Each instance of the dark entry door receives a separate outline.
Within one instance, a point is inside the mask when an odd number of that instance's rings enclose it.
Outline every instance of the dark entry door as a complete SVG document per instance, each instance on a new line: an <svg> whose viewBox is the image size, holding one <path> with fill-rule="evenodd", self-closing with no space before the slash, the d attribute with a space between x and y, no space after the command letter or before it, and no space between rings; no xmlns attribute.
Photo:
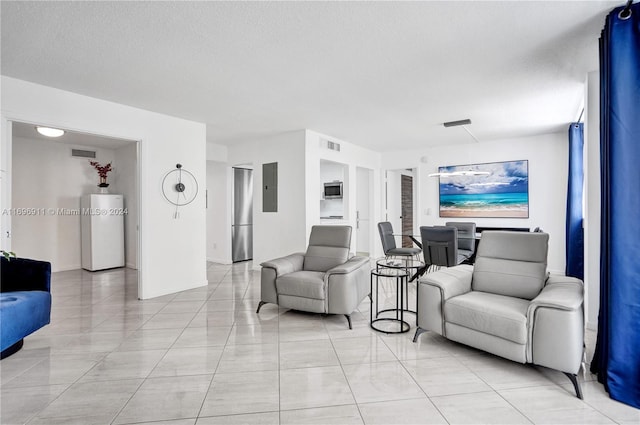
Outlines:
<svg viewBox="0 0 640 425"><path fill-rule="evenodd" d="M401 210L402 234L409 235L413 234L413 180L412 176L401 175ZM412 247L413 245L412 240L408 237L402 237L402 247Z"/></svg>

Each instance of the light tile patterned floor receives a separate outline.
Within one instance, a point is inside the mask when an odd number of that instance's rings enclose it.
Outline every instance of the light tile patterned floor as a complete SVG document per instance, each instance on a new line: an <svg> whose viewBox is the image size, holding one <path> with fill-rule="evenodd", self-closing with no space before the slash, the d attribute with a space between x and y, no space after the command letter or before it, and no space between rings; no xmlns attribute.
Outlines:
<svg viewBox="0 0 640 425"><path fill-rule="evenodd" d="M640 423L640 411L610 400L591 374L582 374L584 402L574 397L571 384L562 374L547 369L517 364L446 340L432 333L423 334L417 344L411 342L416 321L410 315L411 333L388 336L369 329L369 302L365 300L353 317L354 330L349 330L344 317L293 312L267 304L257 316L255 311L259 298L259 273L251 271L251 262L228 266L208 264L209 286L145 301L136 300L137 272L123 269L93 273L80 270L53 274L52 283L53 305L52 324L25 339L24 349L0 363L1 390L0 419L1 424L117 424L148 423L181 425L244 424L358 424L523 423ZM588 360L593 350L594 334L588 333ZM409 297L415 299L415 286Z"/></svg>

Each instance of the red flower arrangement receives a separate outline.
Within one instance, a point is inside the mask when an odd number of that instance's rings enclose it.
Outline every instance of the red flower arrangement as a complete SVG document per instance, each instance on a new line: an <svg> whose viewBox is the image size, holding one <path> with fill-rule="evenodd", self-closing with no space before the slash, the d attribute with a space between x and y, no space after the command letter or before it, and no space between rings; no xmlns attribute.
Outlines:
<svg viewBox="0 0 640 425"><path fill-rule="evenodd" d="M99 163L95 161L89 161L90 165L94 167L97 171L99 175L100 179L100 184L97 186L102 187L108 187L108 184L106 182L108 172L112 171L111 163L109 163L103 166Z"/></svg>
<svg viewBox="0 0 640 425"><path fill-rule="evenodd" d="M90 165L91 165L97 170L100 177L106 179L107 175L108 172L112 171L111 164L112 163L109 163L103 166L99 163L95 161L90 161Z"/></svg>

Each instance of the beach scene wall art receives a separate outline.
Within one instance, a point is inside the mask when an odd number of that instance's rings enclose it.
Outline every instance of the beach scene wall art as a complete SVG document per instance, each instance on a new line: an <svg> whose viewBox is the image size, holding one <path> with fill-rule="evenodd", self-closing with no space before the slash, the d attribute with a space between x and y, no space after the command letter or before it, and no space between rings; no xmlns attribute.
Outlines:
<svg viewBox="0 0 640 425"><path fill-rule="evenodd" d="M439 206L440 217L510 218L528 218L529 214L528 181L528 161L524 160L465 165L445 166L439 167Z"/></svg>

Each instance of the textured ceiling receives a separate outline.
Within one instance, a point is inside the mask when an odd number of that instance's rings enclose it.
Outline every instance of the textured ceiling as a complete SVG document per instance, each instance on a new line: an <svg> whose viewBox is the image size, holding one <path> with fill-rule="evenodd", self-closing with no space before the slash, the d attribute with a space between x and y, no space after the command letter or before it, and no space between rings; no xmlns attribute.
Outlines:
<svg viewBox="0 0 640 425"><path fill-rule="evenodd" d="M467 118L474 122L469 128L480 141L557 132L579 116L586 72L597 69L597 41L607 12L620 2L588 1L422 2L1 2L1 71L4 75L205 123L208 141L229 144L254 137L307 128L380 151L474 142L462 128L442 128L442 122Z"/></svg>

